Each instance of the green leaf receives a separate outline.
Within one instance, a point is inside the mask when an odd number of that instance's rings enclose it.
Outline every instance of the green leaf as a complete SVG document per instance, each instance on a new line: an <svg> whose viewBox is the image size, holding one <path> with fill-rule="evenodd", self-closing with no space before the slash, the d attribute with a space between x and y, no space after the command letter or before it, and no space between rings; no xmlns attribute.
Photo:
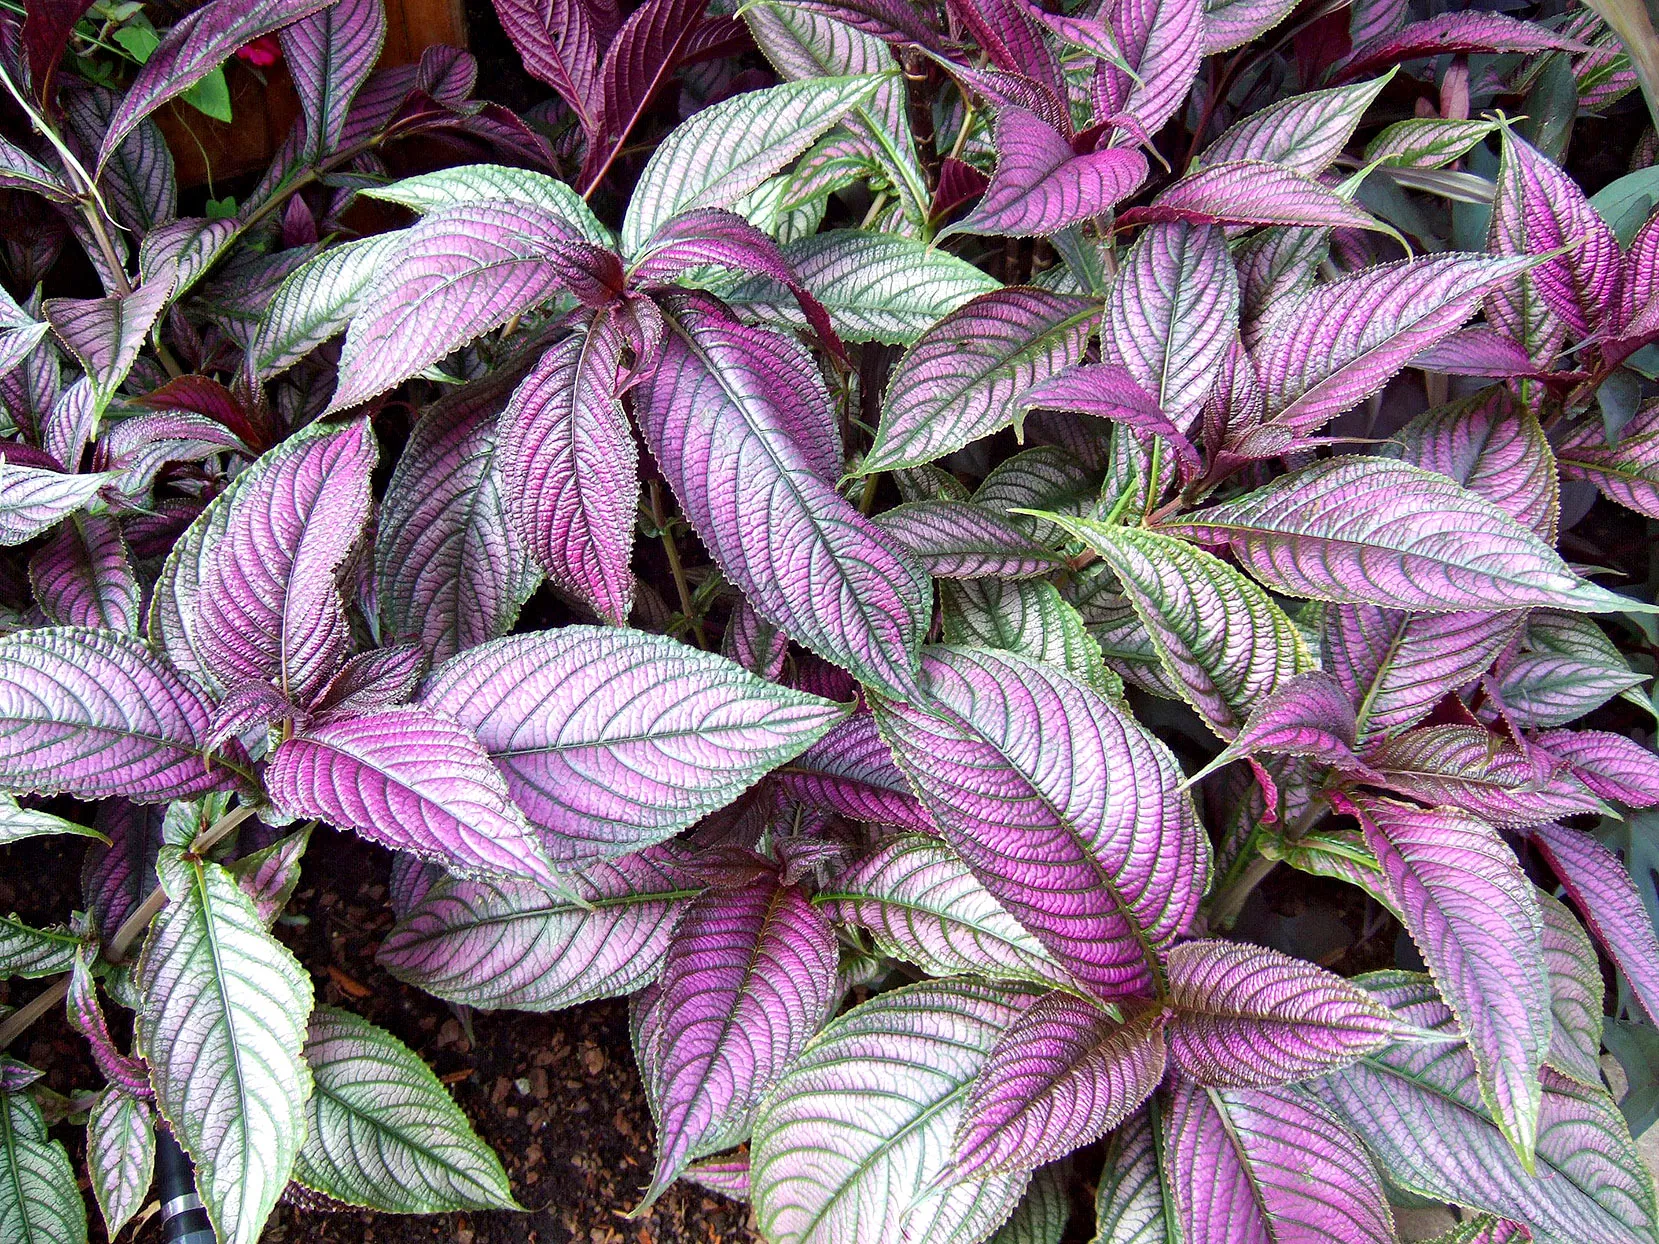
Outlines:
<svg viewBox="0 0 1659 1244"><path fill-rule="evenodd" d="M360 305L374 275L391 259L402 235L387 232L331 248L290 273L267 304L254 333L243 366L254 382L263 382L292 366L321 344L343 331Z"/></svg>
<svg viewBox="0 0 1659 1244"><path fill-rule="evenodd" d="M653 232L673 216L699 207L729 207L807 149L827 129L864 101L888 78L885 74L806 79L737 95L698 112L668 135L649 160L630 200L621 235L622 248L627 255L636 255Z"/></svg>
<svg viewBox="0 0 1659 1244"><path fill-rule="evenodd" d="M1056 666L1111 699L1122 698L1122 680L1104 665L1100 644L1088 633L1079 611L1065 601L1052 583L1042 580L939 580L943 634L945 643L1013 651Z"/></svg>
<svg viewBox="0 0 1659 1244"><path fill-rule="evenodd" d="M45 1123L37 1106L26 1096L0 1094L0 1239L9 1244L86 1244L88 1229L85 1205L63 1144L47 1138Z"/></svg>
<svg viewBox="0 0 1659 1244"><path fill-rule="evenodd" d="M1628 248L1635 234L1659 205L1659 164L1626 175L1611 182L1590 199L1591 206L1599 213L1613 231L1621 246Z"/></svg>
<svg viewBox="0 0 1659 1244"><path fill-rule="evenodd" d="M233 119L232 109L228 85L222 67L213 70L183 93L181 99L204 114L223 123L230 123Z"/></svg>
<svg viewBox="0 0 1659 1244"><path fill-rule="evenodd" d="M338 1201L391 1213L433 1213L465 1209L518 1209L499 1160L473 1131L467 1119L426 1064L398 1038L354 1014L320 1005L313 1014L304 1052L316 1085L307 1110L309 1128L293 1173L299 1182Z"/></svg>
<svg viewBox="0 0 1659 1244"><path fill-rule="evenodd" d="M301 1053L313 996L311 981L290 951L268 933L252 901L223 867L166 847L157 866L170 901L152 927L136 969L142 1003L137 1022L137 1048L149 1064L159 1110L195 1164L198 1188L221 1244L254 1244L288 1180L305 1133L305 1114L312 1078Z"/></svg>
<svg viewBox="0 0 1659 1244"><path fill-rule="evenodd" d="M93 838L107 843L108 839L99 831L45 812L21 807L13 796L0 794L0 845L5 845L32 837L59 834L68 834Z"/></svg>
<svg viewBox="0 0 1659 1244"><path fill-rule="evenodd" d="M32 979L68 971L73 965L76 948L84 944L83 940L64 929L40 929L29 926L13 916L0 917L0 978L17 977Z"/></svg>

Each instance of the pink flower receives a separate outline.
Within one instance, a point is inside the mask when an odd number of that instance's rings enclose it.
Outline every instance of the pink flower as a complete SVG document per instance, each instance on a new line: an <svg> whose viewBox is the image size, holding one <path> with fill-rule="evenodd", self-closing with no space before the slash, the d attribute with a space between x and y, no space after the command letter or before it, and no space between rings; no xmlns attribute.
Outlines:
<svg viewBox="0 0 1659 1244"><path fill-rule="evenodd" d="M267 68L275 64L281 57L280 44L275 36L267 34L259 37L234 52L236 57L257 68Z"/></svg>

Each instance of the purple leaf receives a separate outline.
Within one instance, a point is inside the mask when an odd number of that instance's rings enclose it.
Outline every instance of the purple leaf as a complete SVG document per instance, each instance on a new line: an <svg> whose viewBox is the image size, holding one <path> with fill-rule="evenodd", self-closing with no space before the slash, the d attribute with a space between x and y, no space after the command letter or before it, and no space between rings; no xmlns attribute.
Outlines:
<svg viewBox="0 0 1659 1244"><path fill-rule="evenodd" d="M84 948L76 951L70 975L66 1005L70 1025L86 1039L94 1062L107 1081L133 1097L147 1099L153 1097L147 1070L142 1061L121 1053L110 1033L105 1015L98 999L96 985L88 964L88 956Z"/></svg>
<svg viewBox="0 0 1659 1244"><path fill-rule="evenodd" d="M1564 762L1576 777L1598 796L1634 808L1646 808L1659 804L1659 758L1650 748L1624 736L1597 730L1547 730L1532 740L1535 746Z"/></svg>
<svg viewBox="0 0 1659 1244"><path fill-rule="evenodd" d="M1010 0L949 0L948 13L964 26L995 68L1033 80L1058 99L1065 96L1060 64L1026 7Z"/></svg>
<svg viewBox="0 0 1659 1244"><path fill-rule="evenodd" d="M171 271L157 275L127 295L88 299L48 299L43 305L44 314L55 332L81 364L94 390L95 408L101 412L134 365L146 337L165 308L174 291L175 277Z"/></svg>
<svg viewBox="0 0 1659 1244"><path fill-rule="evenodd" d="M875 522L913 555L929 574L939 578L962 579L990 577L1009 579L1035 576L1051 572L1064 560L1059 555L1035 542L1008 518L990 509L967 502L941 499L909 502L879 514Z"/></svg>
<svg viewBox="0 0 1659 1244"><path fill-rule="evenodd" d="M465 728L424 708L408 706L381 710L317 726L280 744L264 775L272 802L289 816L317 818L438 863L458 873L503 877L527 877L549 886L559 882L532 829L508 796L506 783L481 746Z"/></svg>
<svg viewBox="0 0 1659 1244"><path fill-rule="evenodd" d="M1156 971L1147 951L1177 937L1191 921L1206 870L1207 843L1187 797L1176 790L1181 774L1167 750L1102 696L1051 668L1006 652L942 648L929 650L922 663L931 703L925 708L879 700L876 718L899 763L948 842L988 890L1080 981L1108 1001L1148 989Z"/></svg>
<svg viewBox="0 0 1659 1244"><path fill-rule="evenodd" d="M1488 825L1452 808L1421 810L1365 795L1346 806L1358 816L1367 842L1381 866L1385 888L1467 1037L1477 1066L1480 1094L1523 1163L1530 1164L1540 1137L1540 1069L1551 1035L1548 981L1541 948L1542 921L1532 886L1508 847Z"/></svg>
<svg viewBox="0 0 1659 1244"><path fill-rule="evenodd" d="M934 836L902 835L871 852L833 880L816 898L833 919L867 928L883 953L913 963L935 976L972 975L1076 990L1077 983L974 877L965 864Z"/></svg>
<svg viewBox="0 0 1659 1244"><path fill-rule="evenodd" d="M1176 223L1153 226L1144 231L1127 257L1108 298L1108 338L1113 350L1130 374L1177 426L1189 429L1218 377L1239 311L1238 284L1221 229Z"/></svg>
<svg viewBox="0 0 1659 1244"><path fill-rule="evenodd" d="M186 91L248 43L330 5L335 0L264 0L260 4L244 0L215 0L175 24L134 77L104 137L96 162L101 168L126 136L149 114Z"/></svg>
<svg viewBox="0 0 1659 1244"><path fill-rule="evenodd" d="M135 633L139 628L141 613L141 592L118 522L107 516L79 516L61 524L30 560L29 574L36 600L49 619L58 625L100 628Z"/></svg>
<svg viewBox="0 0 1659 1244"><path fill-rule="evenodd" d="M1109 1135L1096 1196L1096 1232L1094 1244L1171 1244L1173 1206L1166 1208L1166 1192L1160 1168L1163 1129L1159 1100L1156 1096Z"/></svg>
<svg viewBox="0 0 1659 1244"><path fill-rule="evenodd" d="M1374 1163L1356 1138L1316 1101L1291 1088L1215 1090L1177 1083L1170 1106L1163 1154L1170 1199L1185 1239L1252 1244L1387 1244L1394 1239L1391 1216Z"/></svg>
<svg viewBox="0 0 1659 1244"><path fill-rule="evenodd" d="M634 581L630 565L638 497L637 452L631 430L617 400L622 386L624 339L612 315L601 313L588 326L551 348L515 391L503 417L499 469L515 534L558 587L589 606L605 621L624 626L632 605Z"/></svg>
<svg viewBox="0 0 1659 1244"><path fill-rule="evenodd" d="M681 1178L689 1182L714 1191L739 1202L746 1202L750 1199L749 1188L749 1164L747 1154L732 1158L715 1157L694 1163L682 1171Z"/></svg>
<svg viewBox="0 0 1659 1244"><path fill-rule="evenodd" d="M284 57L300 101L305 133L302 157L313 162L333 153L340 145L353 99L374 68L386 39L387 19L382 0L338 0L283 29L280 36Z"/></svg>
<svg viewBox="0 0 1659 1244"><path fill-rule="evenodd" d="M1386 1045L1400 1028L1387 1010L1361 989L1317 966L1265 948L1239 943L1208 940L1184 943L1171 949L1166 961L1172 1010L1166 1034L1171 1064L1184 1078L1213 1087L1269 1087L1307 1079L1349 1063Z"/></svg>
<svg viewBox="0 0 1659 1244"><path fill-rule="evenodd" d="M75 26L91 6L92 0L41 0L24 11L20 41L25 64L36 98L50 107L54 100L53 77L66 50ZM8 60L19 50L8 46ZM8 31L8 42L16 35Z"/></svg>
<svg viewBox="0 0 1659 1244"><path fill-rule="evenodd" d="M1333 604L1324 607L1320 646L1326 666L1345 688L1355 708L1358 737L1361 743L1418 723L1450 692L1479 676L1510 643L1521 624L1521 613L1410 614L1369 605Z"/></svg>
<svg viewBox="0 0 1659 1244"><path fill-rule="evenodd" d="M606 253L576 238L574 228L546 209L526 204L494 201L462 204L432 212L404 233L400 246L374 277L354 314L341 355L339 384L328 409L336 411L360 404L434 364L455 349L545 301L573 281L587 280Z"/></svg>
<svg viewBox="0 0 1659 1244"><path fill-rule="evenodd" d="M723 658L648 632L573 626L493 641L457 656L429 676L420 702L471 729L507 779L508 789L536 826L552 859L569 861L624 854L668 837L736 798L769 770L800 753L846 713L842 706L759 679Z"/></svg>
<svg viewBox="0 0 1659 1244"><path fill-rule="evenodd" d="M1043 409L1086 414L1120 423L1138 432L1159 436L1176 455L1184 481L1196 476L1201 466L1197 450L1165 413L1158 400L1137 382L1129 369L1115 365L1081 364L1059 371L1046 380L1023 390L1017 401L1022 412ZM1126 352L1126 333L1116 332L1116 313L1120 308L1114 300L1110 308L1114 322L1114 346L1122 353ZM1153 379L1169 379L1159 369ZM1113 290L1126 283L1121 276ZM1133 254L1128 264L1136 262ZM1022 421L1017 414L1016 426Z"/></svg>
<svg viewBox="0 0 1659 1244"><path fill-rule="evenodd" d="M1051 519L1104 559L1155 646L1160 660L1182 695L1223 739L1232 739L1256 703L1294 678L1314 669L1316 664L1294 624L1263 590L1221 560L1182 541L1151 531L1056 515Z"/></svg>
<svg viewBox="0 0 1659 1244"><path fill-rule="evenodd" d="M756 613L747 598L739 597L733 608L722 636L721 654L766 681L781 682L788 654L788 637Z"/></svg>
<svg viewBox="0 0 1659 1244"><path fill-rule="evenodd" d="M337 714L361 712L405 701L413 694L427 669L427 656L416 644L404 644L357 654L347 660L318 696L315 706L316 711Z"/></svg>
<svg viewBox="0 0 1659 1244"><path fill-rule="evenodd" d="M1111 110L1132 116L1145 136L1155 134L1180 110L1196 78L1205 43L1203 0L1116 0L1110 7L1112 28L1125 60L1133 67L1140 80L1136 83L1120 70L1104 66L1101 72L1109 83L1114 102Z"/></svg>
<svg viewBox="0 0 1659 1244"><path fill-rule="evenodd" d="M1055 991L1040 998L1002 1033L971 1089L957 1135L951 1175L955 1178L1026 1169L1055 1159L1096 1140L1121 1122L1157 1088L1165 1067L1164 1014L1160 1007L1146 1007L1117 1023L1090 1002Z"/></svg>
<svg viewBox="0 0 1659 1244"><path fill-rule="evenodd" d="M1506 128L1490 230L1491 250L1497 254L1543 255L1569 248L1532 269L1524 278L1577 338L1602 329L1611 330L1618 315L1622 258L1617 238L1570 176L1535 148Z"/></svg>
<svg viewBox="0 0 1659 1244"><path fill-rule="evenodd" d="M1636 885L1625 866L1614 853L1586 833L1547 823L1529 830L1529 839L1538 847L1604 950L1620 969L1649 1018L1659 1014L1659 942Z"/></svg>
<svg viewBox="0 0 1659 1244"><path fill-rule="evenodd" d="M341 425L315 424L299 432L246 469L209 509L222 512L221 528L203 550L193 632L208 670L225 685L252 679L271 680L302 705L333 674L352 643L338 578L362 537L371 507L370 478L378 450L366 420Z"/></svg>
<svg viewBox="0 0 1659 1244"><path fill-rule="evenodd" d="M1659 333L1659 255L1659 213L1655 213L1636 233L1625 253L1619 317L1619 336L1629 339L1639 339Z"/></svg>
<svg viewBox="0 0 1659 1244"><path fill-rule="evenodd" d="M1318 1082L1319 1097L1368 1144L1396 1184L1437 1201L1451 1201L1526 1223L1538 1244L1623 1244L1650 1236L1655 1228L1652 1181L1630 1139L1628 1129L1603 1088L1587 1088L1544 1068L1536 1174L1526 1169L1495 1126L1481 1096L1475 1060L1457 1040L1458 1025L1425 978L1390 972L1375 978L1374 991L1406 1021L1441 1034L1445 1042L1402 1042Z"/></svg>
<svg viewBox="0 0 1659 1244"><path fill-rule="evenodd" d="M1600 420L1588 420L1571 429L1556 451L1563 478L1591 480L1605 496L1647 517L1659 517L1659 401L1642 409L1621 431L1618 442L1609 446Z"/></svg>
<svg viewBox="0 0 1659 1244"><path fill-rule="evenodd" d="M378 272L396 254L404 238L400 232L376 235L330 248L289 274L263 309L245 355L243 369L251 388L283 372L347 327L353 315L363 303Z"/></svg>
<svg viewBox="0 0 1659 1244"><path fill-rule="evenodd" d="M761 1110L751 1144L751 1192L761 1235L772 1244L876 1244L983 1239L1011 1213L1028 1179L1024 1173L940 1185L969 1087L998 1038L1028 1002L1031 996L968 980L928 982L884 993L832 1020L784 1076Z"/></svg>
<svg viewBox="0 0 1659 1244"><path fill-rule="evenodd" d="M925 332L895 368L886 393L878 434L859 471L866 473L925 463L1009 425L1015 417L1014 401L1022 391L1079 361L1102 311L1098 301L1021 287L990 292L970 301Z"/></svg>
<svg viewBox="0 0 1659 1244"><path fill-rule="evenodd" d="M1402 733L1377 745L1365 757L1393 789L1432 804L1452 804L1501 827L1525 826L1600 808L1595 796L1570 776L1551 777L1547 765L1540 770L1534 755L1480 727L1454 724L1425 726Z"/></svg>
<svg viewBox="0 0 1659 1244"><path fill-rule="evenodd" d="M1355 48L1351 55L1337 68L1332 78L1340 82L1409 60L1441 55L1492 52L1543 52L1553 50L1580 52L1590 50L1584 45L1537 24L1494 13L1470 10L1449 12L1427 20L1414 22L1395 32L1377 36Z"/></svg>
<svg viewBox="0 0 1659 1244"><path fill-rule="evenodd" d="M928 579L892 538L862 516L814 468L824 455L811 455L794 429L821 426L829 401L820 381L796 368L778 369L775 359L795 357L773 333L740 325L719 312L689 301L676 306L657 367L636 389L636 412L649 445L692 524L726 575L748 596L758 612L802 645L853 672L862 681L899 696L914 693L914 653L925 629Z"/></svg>
<svg viewBox="0 0 1659 1244"><path fill-rule="evenodd" d="M248 760L235 743L210 762L204 752L212 709L200 693L138 639L115 631L63 628L20 631L0 638L0 787L15 793L69 793L88 800L120 796L140 802L162 802L227 788Z"/></svg>
<svg viewBox="0 0 1659 1244"><path fill-rule="evenodd" d="M177 212L177 188L172 157L159 127L147 119L126 139L98 175L98 187L119 224L141 236L175 219ZM97 87L72 90L64 95L64 117L82 150L96 150L119 98L115 93Z"/></svg>
<svg viewBox="0 0 1659 1244"><path fill-rule="evenodd" d="M658 1122L658 1157L654 1176L641 1204L649 1205L674 1181L689 1160L730 1147L747 1133L754 1111L828 1015L834 1001L837 957L835 931L798 888L768 876L742 889L713 891L688 906L664 957L649 1086Z"/></svg>
<svg viewBox="0 0 1659 1244"><path fill-rule="evenodd" d="M255 910L268 929L283 912L299 882L301 862L310 839L311 827L307 825L267 846L240 856L225 867L254 904Z"/></svg>
<svg viewBox="0 0 1659 1244"><path fill-rule="evenodd" d="M934 828L892 760L892 755L868 713L858 713L841 722L777 772L780 785L791 797L809 806L827 809L855 820L894 825L929 834Z"/></svg>
<svg viewBox="0 0 1659 1244"><path fill-rule="evenodd" d="M567 875L568 899L525 882L502 883L441 877L415 902L383 940L376 960L395 976L442 998L482 1008L551 1011L592 999L629 993L650 983L659 973L674 927L700 888L674 866L683 857L671 848L653 848Z"/></svg>
<svg viewBox="0 0 1659 1244"><path fill-rule="evenodd" d="M1308 177L1316 177L1327 170L1347 145L1363 116L1393 75L1387 75L1361 84L1308 93L1284 99L1234 124L1201 153L1202 164L1218 164L1231 161L1256 160L1280 164Z"/></svg>
<svg viewBox="0 0 1659 1244"><path fill-rule="evenodd" d="M1538 895L1543 924L1541 943L1551 986L1552 1034L1546 1065L1588 1086L1596 1087L1603 1083L1599 1062L1604 1024L1605 992L1597 953L1582 925L1563 902L1542 891Z"/></svg>
<svg viewBox="0 0 1659 1244"><path fill-rule="evenodd" d="M1119 216L1119 225L1185 221L1193 225L1289 226L1326 227L1387 231L1371 214L1320 183L1281 165L1251 159L1211 165L1182 178L1164 191L1149 206L1133 208Z"/></svg>
<svg viewBox="0 0 1659 1244"><path fill-rule="evenodd" d="M109 839L109 846L90 845L81 869L81 892L85 908L106 941L157 885L156 860L161 844L165 806L142 806L122 800L111 800L100 804L94 826Z"/></svg>
<svg viewBox="0 0 1659 1244"><path fill-rule="evenodd" d="M1268 586L1293 596L1408 610L1499 612L1533 605L1593 612L1646 608L1641 602L1603 589L1572 574L1555 550L1490 503L1444 477L1406 464L1365 457L1338 457L1283 476L1244 497L1191 514L1165 529L1203 543L1226 544Z"/></svg>
<svg viewBox="0 0 1659 1244"><path fill-rule="evenodd" d="M1112 699L1121 698L1122 680L1105 665L1102 643L1086 627L1079 610L1066 601L1052 582L1037 580L978 580L961 582L945 581L940 584L942 632L946 643L1008 650L1060 668L1077 680ZM1148 640L1144 651L1136 653L1157 670L1159 664Z"/></svg>
<svg viewBox="0 0 1659 1244"><path fill-rule="evenodd" d="M1539 366L1519 342L1491 327L1475 326L1459 330L1413 357L1409 366L1424 371L1440 374L1484 377L1494 379L1535 378L1549 375L1548 369Z"/></svg>
<svg viewBox="0 0 1659 1244"><path fill-rule="evenodd" d="M1425 412L1397 433L1387 453L1448 477L1491 502L1546 540L1554 540L1559 510L1559 484L1549 443L1534 414L1517 402L1505 388L1495 386L1466 399Z"/></svg>
<svg viewBox="0 0 1659 1244"><path fill-rule="evenodd" d="M1241 757L1268 755L1304 756L1351 771L1364 768L1354 755L1357 716L1346 689L1329 674L1316 670L1289 678L1252 708L1246 722L1226 748L1189 782Z"/></svg>
<svg viewBox="0 0 1659 1244"><path fill-rule="evenodd" d="M14 460L25 456L18 446L0 447L0 545L21 544L43 533L90 502L112 480L108 474L66 474L57 470L23 464ZM50 461L43 455L36 454L41 461Z"/></svg>
<svg viewBox="0 0 1659 1244"><path fill-rule="evenodd" d="M970 214L944 232L1045 237L1105 212L1144 183L1149 169L1144 155L1130 147L1104 148L1078 155L1066 137L1030 111L1008 104L997 111L994 133L998 160L995 175L980 202Z"/></svg>
<svg viewBox="0 0 1659 1244"><path fill-rule="evenodd" d="M108 1238L114 1238L142 1206L149 1193L153 1177L155 1138L153 1113L149 1105L112 1084L103 1089L88 1114L87 1167L94 1194L104 1218Z"/></svg>
<svg viewBox="0 0 1659 1244"><path fill-rule="evenodd" d="M1279 24L1295 7L1295 0L1207 0L1204 15L1204 55L1233 50L1256 39Z"/></svg>
<svg viewBox="0 0 1659 1244"><path fill-rule="evenodd" d="M597 132L601 99L599 88L601 60L604 42L614 32L586 0L495 0L495 12L529 74L554 88L575 115L583 130L591 136Z"/></svg>
<svg viewBox="0 0 1659 1244"><path fill-rule="evenodd" d="M378 519L375 537L376 594L385 635L416 641L436 663L508 631L540 577L511 518L500 458L498 409L502 393L462 390L431 405L415 426L393 472Z"/></svg>
<svg viewBox="0 0 1659 1244"><path fill-rule="evenodd" d="M1512 283L1534 260L1450 254L1403 261L1364 270L1317 287L1284 304L1252 354L1266 396L1268 418L1306 436L1377 391L1416 355L1463 326L1489 292Z"/></svg>

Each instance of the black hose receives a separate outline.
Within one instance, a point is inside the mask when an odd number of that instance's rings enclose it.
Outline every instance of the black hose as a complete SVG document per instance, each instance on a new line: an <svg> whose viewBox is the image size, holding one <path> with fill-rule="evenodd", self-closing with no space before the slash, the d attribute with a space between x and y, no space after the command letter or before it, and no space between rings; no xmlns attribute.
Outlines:
<svg viewBox="0 0 1659 1244"><path fill-rule="evenodd" d="M196 1191L193 1170L189 1159L166 1128L157 1128L156 1166L160 1196L163 1244L215 1244L215 1236L205 1209Z"/></svg>

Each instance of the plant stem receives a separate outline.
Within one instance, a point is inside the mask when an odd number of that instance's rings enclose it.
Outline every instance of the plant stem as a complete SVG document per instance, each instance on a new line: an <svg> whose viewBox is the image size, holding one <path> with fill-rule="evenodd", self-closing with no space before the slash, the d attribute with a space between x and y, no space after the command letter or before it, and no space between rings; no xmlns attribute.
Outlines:
<svg viewBox="0 0 1659 1244"><path fill-rule="evenodd" d="M1250 896L1263 879L1275 868L1278 862L1259 855L1247 864L1239 877L1220 891L1211 903L1210 924L1212 929L1230 929L1236 922Z"/></svg>
<svg viewBox="0 0 1659 1244"><path fill-rule="evenodd" d="M696 615L692 596L676 544L669 528L659 482L651 481L649 487L653 520L658 530L677 590L682 610L691 626L697 645L707 650L708 644L700 619Z"/></svg>
<svg viewBox="0 0 1659 1244"><path fill-rule="evenodd" d="M105 226L101 209L90 197L82 197L77 204L117 285L117 293L123 297L132 293L132 286L123 263L119 258L110 235Z"/></svg>
<svg viewBox="0 0 1659 1244"><path fill-rule="evenodd" d="M0 1049L6 1048L35 1022L60 1004L67 995L69 979L65 974L53 982L22 1007L0 1022Z"/></svg>

